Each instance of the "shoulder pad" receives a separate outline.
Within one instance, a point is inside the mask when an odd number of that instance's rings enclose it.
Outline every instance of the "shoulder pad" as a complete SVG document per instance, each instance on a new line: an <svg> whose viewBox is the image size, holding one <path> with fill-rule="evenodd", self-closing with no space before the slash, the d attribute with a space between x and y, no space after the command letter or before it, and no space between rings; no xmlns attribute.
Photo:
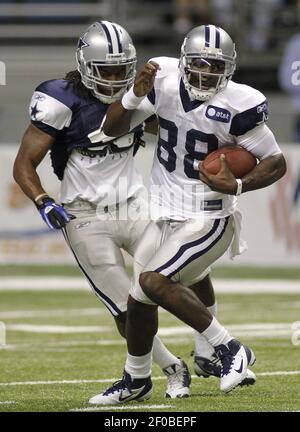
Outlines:
<svg viewBox="0 0 300 432"><path fill-rule="evenodd" d="M238 136L243 135L257 126L267 121L268 119L268 102L265 96L261 92L249 86L234 83L229 87L230 104L236 113L233 117L231 122L230 133L231 135Z"/></svg>
<svg viewBox="0 0 300 432"><path fill-rule="evenodd" d="M154 86L150 93L147 96L148 100L150 101L152 105L155 105L156 97L156 95L155 88L159 87L160 80L167 77L168 76L173 73L178 73L178 68L179 60L175 58L167 57L154 57L156 58L152 58L148 61L153 61L159 64L161 69L159 70L158 71L156 77Z"/></svg>
<svg viewBox="0 0 300 432"><path fill-rule="evenodd" d="M179 60L176 58L175 58L163 56L159 57L152 58L148 61L153 61L159 64L161 69L157 71L156 79L161 79L170 74L178 71Z"/></svg>
<svg viewBox="0 0 300 432"><path fill-rule="evenodd" d="M67 106L63 103L57 99L41 91L35 91L31 99L29 109L29 113L31 121L35 126L47 133L53 136L55 136L57 132L65 127L69 127L72 117L72 110Z"/></svg>
<svg viewBox="0 0 300 432"><path fill-rule="evenodd" d="M69 108L73 110L80 101L80 97L76 95L74 91L70 82L64 79L54 79L56 80L51 80L41 83L36 89L36 91L41 92L48 95L57 100Z"/></svg>

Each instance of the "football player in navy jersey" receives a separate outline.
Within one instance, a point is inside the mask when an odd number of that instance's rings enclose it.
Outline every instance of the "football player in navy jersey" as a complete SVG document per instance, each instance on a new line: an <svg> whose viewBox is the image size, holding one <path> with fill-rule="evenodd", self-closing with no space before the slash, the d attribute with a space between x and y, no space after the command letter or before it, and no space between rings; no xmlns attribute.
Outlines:
<svg viewBox="0 0 300 432"><path fill-rule="evenodd" d="M141 177L135 169L133 157L141 140L143 129L140 125L117 139L105 136L101 128L102 121L110 104L119 99L134 82L136 58L135 48L127 31L117 24L106 21L93 23L80 38L76 52L77 70L68 73L64 79L55 79L41 83L33 94L30 105L31 123L24 134L14 167L14 178L28 197L33 201L46 224L53 229L61 229L78 265L97 296L105 305L113 316L120 334L125 337L125 329L127 302L131 282L127 274L121 248L133 256L149 220L139 216L147 203L142 196L145 190ZM167 350L157 336L154 341L153 358L167 376L166 396L173 398L189 396L190 375L186 364ZM49 197L35 170L49 150L54 171L61 181L60 204Z"/></svg>
<svg viewBox="0 0 300 432"><path fill-rule="evenodd" d="M118 101L110 105L103 128L107 135L115 136L123 134L152 114L157 115L160 127L158 143L151 174L152 185L161 184L160 189L152 188L151 199L151 209L155 209L156 220L152 221L147 227L134 259L142 268L135 274L135 280L129 295L127 314L127 339L128 353L122 379L100 394L93 397L89 402L100 404L116 404L134 400L145 400L150 398L152 393L151 370L151 353L153 337L157 331L157 305L161 306L192 327L212 345L221 364L220 390L229 392L241 383L247 374L247 367L255 362L255 356L251 349L234 339L209 311L189 287L202 280L207 274L207 269L228 249L234 257L241 252L240 232L241 216L237 209L237 196L244 192L266 187L281 178L286 170L285 159L272 133L265 123L268 117L268 105L264 95L251 87L231 81L236 65L235 44L225 31L213 25L204 25L191 30L183 41L180 60L166 57L158 57L148 62L137 76L134 86ZM207 154L227 144L240 145L255 155L259 162L252 171L241 179L236 179L229 169L225 157L221 155L221 171L216 175L210 175L200 164ZM139 331L143 325L144 333ZM173 197L185 197L177 200Z"/></svg>

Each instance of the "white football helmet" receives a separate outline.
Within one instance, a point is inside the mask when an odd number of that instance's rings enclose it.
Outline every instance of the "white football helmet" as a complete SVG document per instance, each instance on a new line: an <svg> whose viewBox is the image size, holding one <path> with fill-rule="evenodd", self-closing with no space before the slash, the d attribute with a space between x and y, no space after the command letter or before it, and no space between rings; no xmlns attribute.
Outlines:
<svg viewBox="0 0 300 432"><path fill-rule="evenodd" d="M202 25L191 30L185 38L181 48L181 56L179 64L180 69L185 87L192 99L196 99L202 101L206 101L225 87L233 75L236 65L236 56L235 45L230 36L222 29L213 25ZM213 72L210 71L214 66Z"/></svg>
<svg viewBox="0 0 300 432"><path fill-rule="evenodd" d="M136 71L136 51L131 38L126 30L118 24L107 21L94 22L79 39L76 54L77 68L81 75L82 82L86 88L90 89L96 98L105 103L109 104L119 99L134 82ZM104 69L109 76L109 67L113 71L121 72L120 79L116 80L107 79L107 76L102 76ZM124 67L124 72L121 68Z"/></svg>

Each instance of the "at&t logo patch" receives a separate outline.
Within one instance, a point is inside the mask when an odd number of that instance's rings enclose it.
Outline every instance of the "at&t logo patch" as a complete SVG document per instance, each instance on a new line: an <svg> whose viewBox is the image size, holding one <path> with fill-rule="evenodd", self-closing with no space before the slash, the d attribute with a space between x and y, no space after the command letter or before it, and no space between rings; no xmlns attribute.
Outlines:
<svg viewBox="0 0 300 432"><path fill-rule="evenodd" d="M210 105L207 108L205 116L210 119L226 123L229 123L231 118L231 115L229 111L225 109L218 107Z"/></svg>

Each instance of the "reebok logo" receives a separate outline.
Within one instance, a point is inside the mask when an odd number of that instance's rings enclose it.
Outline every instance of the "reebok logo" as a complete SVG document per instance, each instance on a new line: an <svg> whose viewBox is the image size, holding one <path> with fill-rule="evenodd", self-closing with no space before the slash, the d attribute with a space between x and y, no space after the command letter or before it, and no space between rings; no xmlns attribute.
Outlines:
<svg viewBox="0 0 300 432"><path fill-rule="evenodd" d="M75 229L80 229L90 225L91 223L91 221L86 221L88 222L82 222L76 225L75 224Z"/></svg>
<svg viewBox="0 0 300 432"><path fill-rule="evenodd" d="M47 206L45 209L45 214L47 214L54 208L51 206Z"/></svg>
<svg viewBox="0 0 300 432"><path fill-rule="evenodd" d="M269 103L265 102L264 103L258 106L257 107L257 112L258 114L262 112L267 112L268 110L268 104Z"/></svg>

